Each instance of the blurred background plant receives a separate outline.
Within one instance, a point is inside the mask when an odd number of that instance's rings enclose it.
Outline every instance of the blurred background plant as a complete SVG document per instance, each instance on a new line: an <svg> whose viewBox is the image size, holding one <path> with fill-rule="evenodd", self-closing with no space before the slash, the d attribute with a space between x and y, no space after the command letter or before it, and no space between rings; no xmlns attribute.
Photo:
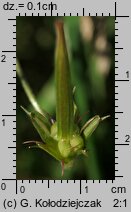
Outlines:
<svg viewBox="0 0 131 212"><path fill-rule="evenodd" d="M87 143L88 157L78 157L72 169L65 171L63 178L61 176L61 170L59 162L46 153L39 149L29 149L25 146L23 146L23 142L31 139L40 140L39 136L33 127L30 121L21 109L20 105L31 108L28 100L22 88L19 80L17 78L17 179L105 179L114 179L115 166L114 157L115 159L114 134L114 61L115 50L114 46L115 42L114 31L115 22L114 17L17 17L17 57L21 64L25 76L35 94L40 105L55 119L55 93L54 70L55 32L54 25L56 19L63 19L65 24L65 29L71 69L72 83L76 88L75 97L80 113L80 117L82 124L91 117L97 114L101 116L110 114L111 118L102 123L95 132L89 139Z"/></svg>

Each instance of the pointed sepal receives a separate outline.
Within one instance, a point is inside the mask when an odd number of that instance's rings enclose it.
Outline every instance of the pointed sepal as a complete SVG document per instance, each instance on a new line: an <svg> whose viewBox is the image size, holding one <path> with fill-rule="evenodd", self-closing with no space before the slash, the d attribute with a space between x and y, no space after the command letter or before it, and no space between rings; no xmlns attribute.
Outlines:
<svg viewBox="0 0 131 212"><path fill-rule="evenodd" d="M103 121L111 116L108 116L110 115L103 117L99 117L101 116L97 115L88 120L84 126L82 128L80 132L81 134L82 132L85 138L86 139L92 135L92 134L96 129L101 121Z"/></svg>

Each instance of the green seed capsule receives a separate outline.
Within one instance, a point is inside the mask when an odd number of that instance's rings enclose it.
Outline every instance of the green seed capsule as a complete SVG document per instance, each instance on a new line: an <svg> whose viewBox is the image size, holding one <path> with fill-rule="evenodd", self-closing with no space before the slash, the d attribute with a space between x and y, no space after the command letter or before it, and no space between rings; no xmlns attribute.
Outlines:
<svg viewBox="0 0 131 212"><path fill-rule="evenodd" d="M84 142L82 137L79 135L74 135L70 142L72 149L73 152L77 152L78 150L82 150L84 146Z"/></svg>
<svg viewBox="0 0 131 212"><path fill-rule="evenodd" d="M67 158L70 157L71 151L71 146L69 142L70 141L64 140L66 139L61 139L58 143L58 148L63 158Z"/></svg>

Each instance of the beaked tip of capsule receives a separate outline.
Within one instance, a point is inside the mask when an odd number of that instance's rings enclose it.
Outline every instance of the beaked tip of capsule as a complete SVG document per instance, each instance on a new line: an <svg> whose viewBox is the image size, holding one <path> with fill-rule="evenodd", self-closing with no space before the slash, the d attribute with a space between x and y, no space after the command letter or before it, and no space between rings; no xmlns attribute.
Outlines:
<svg viewBox="0 0 131 212"><path fill-rule="evenodd" d="M108 115L107 116L101 117L101 121L103 121L108 118L112 116Z"/></svg>
<svg viewBox="0 0 131 212"><path fill-rule="evenodd" d="M57 20L55 23L55 27L58 28L63 28L63 24L64 25L62 20Z"/></svg>

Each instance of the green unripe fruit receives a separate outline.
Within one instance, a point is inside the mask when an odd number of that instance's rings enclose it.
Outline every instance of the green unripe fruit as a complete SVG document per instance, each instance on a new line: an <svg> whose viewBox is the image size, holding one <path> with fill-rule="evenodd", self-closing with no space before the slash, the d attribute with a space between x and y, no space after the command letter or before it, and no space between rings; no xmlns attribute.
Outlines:
<svg viewBox="0 0 131 212"><path fill-rule="evenodd" d="M70 156L72 149L71 151L71 146L69 142L67 140L61 139L58 143L58 147L61 154L63 158L67 158Z"/></svg>
<svg viewBox="0 0 131 212"><path fill-rule="evenodd" d="M82 150L84 146L84 142L82 137L79 135L74 135L70 141L70 144L72 148L72 151L75 152L79 150Z"/></svg>
<svg viewBox="0 0 131 212"><path fill-rule="evenodd" d="M60 152L63 157L69 159L67 158L71 158L79 152L80 149L81 151L84 147L84 142L82 137L78 135L74 135L70 141L71 142L67 142L67 141L63 139L59 141L58 146Z"/></svg>

